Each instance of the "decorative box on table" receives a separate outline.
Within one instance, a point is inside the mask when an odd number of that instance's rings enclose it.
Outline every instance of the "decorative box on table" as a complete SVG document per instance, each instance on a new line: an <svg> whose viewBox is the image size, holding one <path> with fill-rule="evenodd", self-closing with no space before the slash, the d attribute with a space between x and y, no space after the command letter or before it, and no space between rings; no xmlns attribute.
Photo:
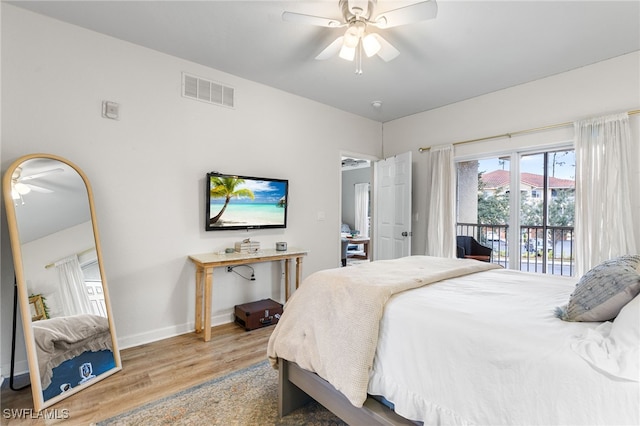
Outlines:
<svg viewBox="0 0 640 426"><path fill-rule="evenodd" d="M235 243L235 251L241 253L254 253L260 250L260 242L256 241L246 240L243 241Z"/></svg>

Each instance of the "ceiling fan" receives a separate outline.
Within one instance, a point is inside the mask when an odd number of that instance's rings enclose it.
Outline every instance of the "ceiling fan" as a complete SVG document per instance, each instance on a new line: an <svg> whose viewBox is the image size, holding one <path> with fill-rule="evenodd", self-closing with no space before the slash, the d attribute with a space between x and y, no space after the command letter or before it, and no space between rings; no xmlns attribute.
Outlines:
<svg viewBox="0 0 640 426"><path fill-rule="evenodd" d="M343 168L357 168L367 166L371 163L367 160L361 159L348 158L348 157L342 159L342 163L341 163Z"/></svg>
<svg viewBox="0 0 640 426"><path fill-rule="evenodd" d="M384 29L390 28L435 18L437 14L437 5L435 0L424 1L373 15L377 0L339 0L339 5L343 18L342 22L334 19L285 11L281 16L284 21L307 24L324 27L333 28L347 27L344 35L340 36L316 56L316 60L324 60L332 57L337 53L341 58L351 61L356 61L356 74L362 74L361 62L363 53L368 57L377 55L387 62L398 56L400 52L380 35L369 31L369 27Z"/></svg>
<svg viewBox="0 0 640 426"><path fill-rule="evenodd" d="M51 169L29 175L22 176L22 167L17 167L14 171L11 178L12 192L12 198L15 200L22 200L22 196L27 194L32 191L44 193L51 193L53 191L44 187L30 183L31 180L42 178L53 173L63 172L65 169L59 168Z"/></svg>

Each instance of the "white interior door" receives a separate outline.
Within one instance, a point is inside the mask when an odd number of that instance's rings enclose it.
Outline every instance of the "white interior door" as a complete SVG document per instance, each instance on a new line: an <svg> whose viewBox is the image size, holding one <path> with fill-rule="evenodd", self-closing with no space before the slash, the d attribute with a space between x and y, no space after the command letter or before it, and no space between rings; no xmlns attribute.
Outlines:
<svg viewBox="0 0 640 426"><path fill-rule="evenodd" d="M102 283L100 282L85 281L85 287L87 291L88 297L90 302L93 307L94 311L93 313L104 317L107 317L106 307L102 285Z"/></svg>
<svg viewBox="0 0 640 426"><path fill-rule="evenodd" d="M374 163L374 205L375 235L373 249L373 260L392 259L411 255L411 152L407 152Z"/></svg>

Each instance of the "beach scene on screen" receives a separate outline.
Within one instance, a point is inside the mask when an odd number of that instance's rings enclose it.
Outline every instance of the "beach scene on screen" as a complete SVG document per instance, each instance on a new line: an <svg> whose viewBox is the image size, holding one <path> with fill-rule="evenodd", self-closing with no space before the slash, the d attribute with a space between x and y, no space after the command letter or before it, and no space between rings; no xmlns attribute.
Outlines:
<svg viewBox="0 0 640 426"><path fill-rule="evenodd" d="M287 188L285 182L250 179L244 179L212 177L211 185L212 193L210 204L210 220L220 215L216 221L211 223L212 226L246 226L283 225L285 221L286 194ZM224 189L215 190L217 186L221 186L224 182ZM231 195L227 203L227 194ZM221 216L219 213L224 209Z"/></svg>

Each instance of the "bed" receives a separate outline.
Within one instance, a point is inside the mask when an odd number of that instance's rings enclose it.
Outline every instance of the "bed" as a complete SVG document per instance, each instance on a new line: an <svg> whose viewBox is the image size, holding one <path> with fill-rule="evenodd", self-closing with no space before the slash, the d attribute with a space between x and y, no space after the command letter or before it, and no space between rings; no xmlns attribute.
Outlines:
<svg viewBox="0 0 640 426"><path fill-rule="evenodd" d="M612 321L562 321L562 312L575 311L574 300L583 293L575 278L525 273L474 260L412 256L390 261L382 261L315 273L308 277L290 299L268 345L268 355L274 366L280 369L280 410L282 416L308 400L308 394L350 424L515 424L538 425L561 424L640 424L638 377L640 288L640 256L626 267L631 284L618 291L619 315Z"/></svg>
<svg viewBox="0 0 640 426"><path fill-rule="evenodd" d="M115 367L115 360L112 350L112 339L107 318L96 315L83 314L35 321L31 324L33 330L41 382L45 400L64 392L97 376Z"/></svg>

